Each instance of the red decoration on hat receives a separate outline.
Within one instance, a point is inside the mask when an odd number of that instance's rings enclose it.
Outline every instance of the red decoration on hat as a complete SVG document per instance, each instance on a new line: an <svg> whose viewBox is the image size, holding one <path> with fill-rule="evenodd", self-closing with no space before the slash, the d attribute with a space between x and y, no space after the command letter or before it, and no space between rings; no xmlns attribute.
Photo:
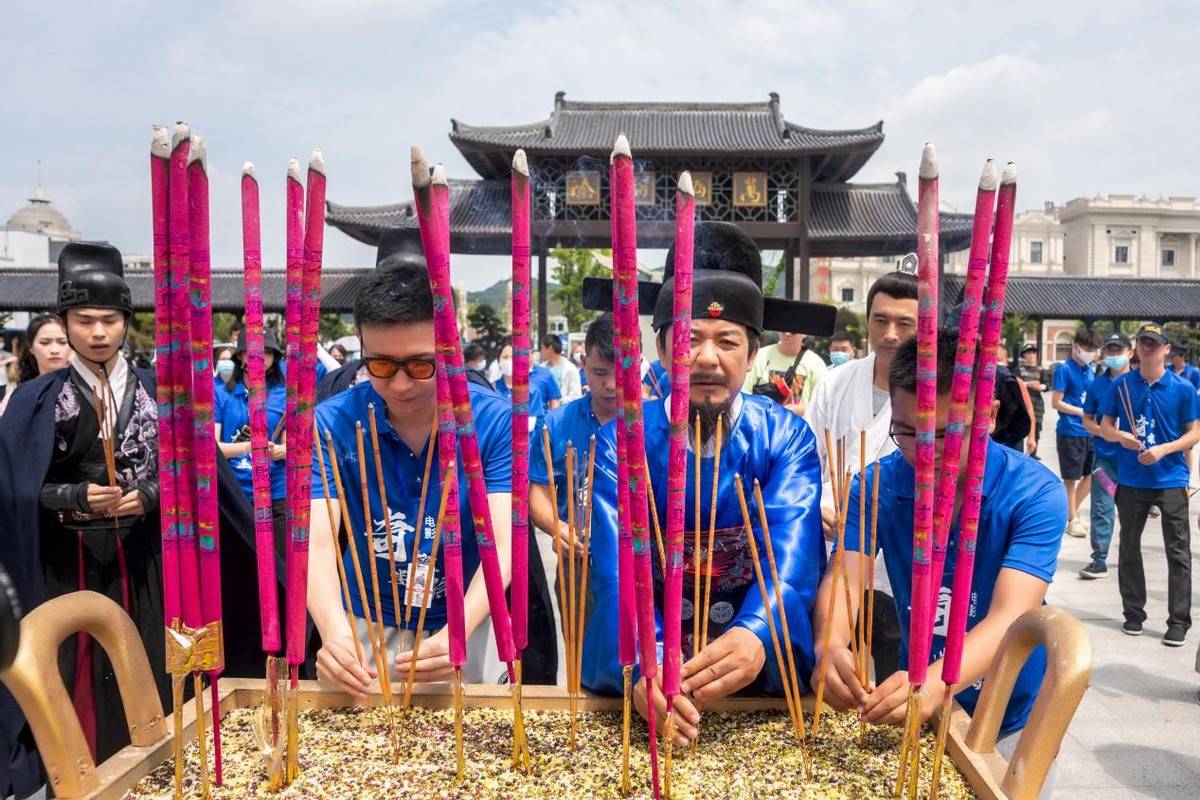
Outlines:
<svg viewBox="0 0 1200 800"><path fill-rule="evenodd" d="M718 302L714 301L708 305L707 310L708 315L712 318L719 318L724 309L723 305Z"/></svg>

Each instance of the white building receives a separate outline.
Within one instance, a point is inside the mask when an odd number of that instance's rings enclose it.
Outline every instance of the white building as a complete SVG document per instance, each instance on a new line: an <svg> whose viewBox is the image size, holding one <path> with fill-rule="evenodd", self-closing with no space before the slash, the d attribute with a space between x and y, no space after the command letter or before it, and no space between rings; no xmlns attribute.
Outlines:
<svg viewBox="0 0 1200 800"><path fill-rule="evenodd" d="M67 242L79 240L82 236L70 224L64 215L48 199L39 183L26 205L14 212L0 231L0 269L51 269L55 267L61 249ZM16 327L24 327L28 322L28 313L15 313L7 324Z"/></svg>

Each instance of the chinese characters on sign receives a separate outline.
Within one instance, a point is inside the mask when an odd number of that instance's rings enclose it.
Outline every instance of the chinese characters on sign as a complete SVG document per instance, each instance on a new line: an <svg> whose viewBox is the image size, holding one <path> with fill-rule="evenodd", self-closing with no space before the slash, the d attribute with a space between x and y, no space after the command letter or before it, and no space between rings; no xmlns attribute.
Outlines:
<svg viewBox="0 0 1200 800"><path fill-rule="evenodd" d="M587 171L585 172L572 172L566 174L566 204L570 206L591 205L598 205L600 200L600 172Z"/></svg>
<svg viewBox="0 0 1200 800"><path fill-rule="evenodd" d="M695 197L695 204L698 206L706 206L711 205L712 187L712 172L706 171L702 172L691 172Z"/></svg>
<svg viewBox="0 0 1200 800"><path fill-rule="evenodd" d="M741 173L734 173L734 206L741 207L764 207L767 203L767 172L753 172Z"/></svg>
<svg viewBox="0 0 1200 800"><path fill-rule="evenodd" d="M655 181L656 173L652 171L640 172L635 175L635 205L654 205L656 201Z"/></svg>

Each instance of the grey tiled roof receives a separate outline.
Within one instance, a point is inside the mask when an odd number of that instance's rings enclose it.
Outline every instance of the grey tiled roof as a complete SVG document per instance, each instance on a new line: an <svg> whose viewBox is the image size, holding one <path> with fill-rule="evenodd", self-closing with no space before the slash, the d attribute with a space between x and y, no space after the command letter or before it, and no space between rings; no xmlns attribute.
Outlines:
<svg viewBox="0 0 1200 800"><path fill-rule="evenodd" d="M57 295L57 269L0 269L0 309L38 311L54 309ZM363 270L326 270L322 276L322 309L326 311L349 311ZM230 270L214 270L212 274L212 306L214 311L242 312L244 308L243 272ZM283 312L286 304L286 276L284 272L264 270L262 281L264 309L273 312ZM125 276L132 292L135 309L141 311L153 311L153 275L147 272L127 272Z"/></svg>
<svg viewBox="0 0 1200 800"><path fill-rule="evenodd" d="M844 180L858 170L883 141L882 120L866 128L835 130L809 128L784 120L777 95L772 92L768 101L743 103L660 103L567 101L560 91L550 118L518 126L477 126L453 119L450 139L484 177L497 177L493 160L472 158L473 153L484 151L513 151L521 147L531 154L570 154L607 156L618 134L625 133L636 155L703 153L707 155L742 155L815 156L838 153L859 154L856 158L830 160L820 176Z"/></svg>
<svg viewBox="0 0 1200 800"><path fill-rule="evenodd" d="M1036 277L1014 276L1007 280L1005 313L1018 313L1033 317L1074 319L1093 318L1167 321L1172 320L1194 320L1200 318L1200 281L1192 280L1072 277ZM942 283L942 300L948 306L961 300L965 277L957 275L946 275Z"/></svg>
<svg viewBox="0 0 1200 800"><path fill-rule="evenodd" d="M819 254L836 255L897 254L915 249L916 208L903 185L896 182L887 184L814 184L809 229L810 242L823 246ZM464 242L463 251L469 249L464 240L498 240L495 247L477 246L483 252L509 252L511 201L509 182L505 180L457 181L451 181L451 234ZM344 206L327 201L327 222L356 239L374 246L382 229L396 227L417 230L417 222L411 202L369 207ZM969 243L972 215L942 213L942 250L949 251L961 249Z"/></svg>

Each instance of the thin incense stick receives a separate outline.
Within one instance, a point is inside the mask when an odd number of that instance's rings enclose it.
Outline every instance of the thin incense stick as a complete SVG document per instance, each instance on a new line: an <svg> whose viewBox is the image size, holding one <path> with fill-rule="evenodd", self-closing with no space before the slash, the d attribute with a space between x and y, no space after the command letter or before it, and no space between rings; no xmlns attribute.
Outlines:
<svg viewBox="0 0 1200 800"><path fill-rule="evenodd" d="M386 535L386 544L388 551L389 577L393 606L393 617L398 627L401 616L397 569L395 557L395 544L381 456L378 433L375 407L373 403L368 403L369 428L375 472L383 515ZM395 698L390 686L389 679L389 703L395 705Z"/></svg>
<svg viewBox="0 0 1200 800"><path fill-rule="evenodd" d="M574 681L575 673L575 647L576 625L575 615L576 601L576 578L575 555L577 544L575 518L576 494L575 477L576 463L573 443L568 443L566 457L567 503L568 521L567 574L567 604L565 608L564 631L564 645L567 662L569 721L569 748L574 751L576 740L576 702L575 698L577 691Z"/></svg>
<svg viewBox="0 0 1200 800"><path fill-rule="evenodd" d="M740 474L735 473L734 480L749 546L756 579L766 614L776 662L780 669L780 678L794 731L802 722L798 717L793 693L791 688L774 616L771 610L770 598L767 591L754 534L752 520L748 509Z"/></svg>
<svg viewBox="0 0 1200 800"><path fill-rule="evenodd" d="M868 585L870 592L867 603L866 634L866 653L864 661L869 669L873 666L873 627L875 596L874 590L878 552L877 531L878 523L879 477L879 460L876 456L873 465L872 498L871 507L870 559L868 563ZM875 686L872 680L867 685L869 690Z"/></svg>
<svg viewBox="0 0 1200 800"><path fill-rule="evenodd" d="M826 605L825 624L821 638L821 656L817 679L812 728L812 735L817 735L823 708L823 701L832 631L836 609L836 603L842 556L842 548L835 548L833 569L831 574L830 589ZM828 457L828 467L835 509L835 542L843 528L842 497L837 460L837 452L833 446L833 442L829 429L823 431Z"/></svg>
<svg viewBox="0 0 1200 800"><path fill-rule="evenodd" d="M365 454L364 431L361 421L355 421L355 441L357 452L360 489L363 500L364 537L368 546L369 569L374 607L376 634L382 649L385 669L380 673L380 687L386 705L391 706L390 670L386 669L387 663L386 634L383 619L379 577L374 545L374 533Z"/></svg>
<svg viewBox="0 0 1200 800"><path fill-rule="evenodd" d="M330 534L333 547L333 553L342 590L347 624L351 632L356 655L359 663L365 663L363 649L355 626L351 618L352 606L348 579L341 556L338 533L338 522L334 512L329 489L329 482L326 471L324 452L315 424L313 430L313 441L321 473L321 479L330 528ZM346 498L340 497L340 505L344 508Z"/></svg>
<svg viewBox="0 0 1200 800"><path fill-rule="evenodd" d="M779 578L762 490L759 481L755 477L754 490L764 547L768 562L783 635L783 644L787 660L787 668L795 713L793 732L801 739L802 756L805 763L807 777L811 780L812 775L811 762L808 751L806 729L804 721L800 687L791 640L790 631ZM782 675L785 666L780 662L779 668ZM766 607L770 616L769 602ZM789 687L785 683L785 690Z"/></svg>
<svg viewBox="0 0 1200 800"><path fill-rule="evenodd" d="M563 553L560 533L556 530L552 533L555 549L560 623L564 644L568 641L566 601L566 580L563 562ZM544 456L552 505L554 511L556 528L562 521L557 518L559 506L550 437L548 427L543 426L542 431ZM566 671L568 682L568 693L570 690L571 664L571 654L567 653ZM567 455L567 470L570 471L572 447L568 442Z"/></svg>
<svg viewBox="0 0 1200 800"><path fill-rule="evenodd" d="M720 475L721 454L723 434L723 415L717 417L714 445L713 473L710 496L709 522L705 563L705 570L701 640L701 649L708 647L708 630L712 596L712 582L713 560L715 544L716 512Z"/></svg>
<svg viewBox="0 0 1200 800"><path fill-rule="evenodd" d="M649 507L654 536L659 556L661 568L665 576L667 565L667 557L661 525L657 508L649 464L647 459L645 478L647 482L647 495L650 500Z"/></svg>
<svg viewBox="0 0 1200 800"><path fill-rule="evenodd" d="M694 425L693 449L694 463L694 518L693 541L693 628L692 651L693 657L699 653L702 647L700 615L701 611L702 539L702 519L701 515L702 479L701 461L702 451L702 435L701 420L697 414Z"/></svg>
<svg viewBox="0 0 1200 800"><path fill-rule="evenodd" d="M419 656L419 650L436 570L436 560L444 523L447 517L448 501L456 476L454 469L449 469L445 474L441 490L441 497L429 564L424 583L417 625L414 636L413 650L406 680L402 707L406 709L410 706L412 689L415 676L415 666Z"/></svg>
<svg viewBox="0 0 1200 800"><path fill-rule="evenodd" d="M865 577L862 572L866 553L866 459L867 438L865 429L860 432L859 461L859 525L857 544L859 575ZM856 663L856 676L861 686L865 686L867 669L865 658L866 648L866 636L865 625L866 605L859 591L856 619L856 632L858 648L858 659ZM867 591L871 591L872 586L866 586Z"/></svg>
<svg viewBox="0 0 1200 800"><path fill-rule="evenodd" d="M578 602L579 606L577 617L582 631L587 629L585 616L588 587L592 522L592 514L596 445L595 436L591 435L589 442L586 494L584 514L584 530L581 585ZM576 669L576 687L581 693L583 638L582 634L577 636L575 661Z"/></svg>
<svg viewBox="0 0 1200 800"><path fill-rule="evenodd" d="M414 590L413 585L421 540L425 527L425 517L427 493L435 447L435 443L438 430L438 418L435 410L430 436L426 446L426 457L418 506L417 527L415 532L412 550L410 554L406 577L403 618L405 628L410 621Z"/></svg>

